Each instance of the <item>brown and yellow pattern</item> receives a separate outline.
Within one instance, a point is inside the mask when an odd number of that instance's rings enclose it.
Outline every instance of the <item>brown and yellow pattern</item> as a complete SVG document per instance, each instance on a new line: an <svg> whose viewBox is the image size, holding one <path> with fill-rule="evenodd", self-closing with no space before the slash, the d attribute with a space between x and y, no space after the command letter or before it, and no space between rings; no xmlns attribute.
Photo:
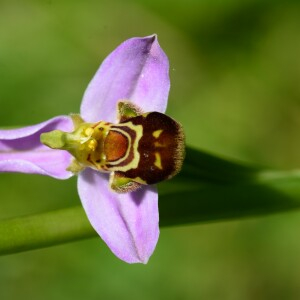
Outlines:
<svg viewBox="0 0 300 300"><path fill-rule="evenodd" d="M170 178L177 174L180 170L182 166L184 157L184 134L181 125L171 118L164 114L157 112L142 113L136 106L129 102L120 101L118 104L118 114L119 124L114 124L102 121L93 124L84 122L79 116L73 116L75 131L71 133L64 133L57 131L44 135L44 141L49 147L63 149L69 151L75 158L74 163L68 168L75 173L88 166L99 171L111 173L110 178L110 185L115 191L123 193L133 191L145 184L154 184ZM59 139L59 142L54 143L50 141L54 138Z"/></svg>

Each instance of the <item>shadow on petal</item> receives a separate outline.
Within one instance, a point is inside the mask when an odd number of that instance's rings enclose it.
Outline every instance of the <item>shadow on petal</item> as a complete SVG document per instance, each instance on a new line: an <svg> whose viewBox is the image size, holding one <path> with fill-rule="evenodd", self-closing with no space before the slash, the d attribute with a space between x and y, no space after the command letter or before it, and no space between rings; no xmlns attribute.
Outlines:
<svg viewBox="0 0 300 300"><path fill-rule="evenodd" d="M145 186L147 185L143 186L138 190L134 192L130 193L130 196L136 206L139 206L143 200L147 191L155 192L155 188L152 186Z"/></svg>

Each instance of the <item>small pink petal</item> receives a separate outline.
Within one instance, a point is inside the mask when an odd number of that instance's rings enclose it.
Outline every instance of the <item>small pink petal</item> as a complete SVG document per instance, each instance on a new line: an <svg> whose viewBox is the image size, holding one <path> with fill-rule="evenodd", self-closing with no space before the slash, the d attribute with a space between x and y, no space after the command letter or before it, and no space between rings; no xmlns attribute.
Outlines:
<svg viewBox="0 0 300 300"><path fill-rule="evenodd" d="M118 194L110 190L108 182L107 174L100 173L90 169L86 169L79 174L78 183L78 190L82 203L90 222L94 228L116 256L129 263L146 263L153 252L157 243L159 235L158 195L155 189L149 186L132 193L122 194Z"/></svg>
<svg viewBox="0 0 300 300"><path fill-rule="evenodd" d="M123 99L127 99L135 103L146 112L154 111L165 112L167 104L168 95L170 86L169 73L169 65L168 58L160 47L158 43L156 34L142 38L133 38L124 42L118 47L105 59L87 88L81 106L81 116L88 122L95 122L101 120L112 122L116 122L116 105L119 100Z"/></svg>
<svg viewBox="0 0 300 300"><path fill-rule="evenodd" d="M47 147L40 143L40 134L57 129L65 131L72 131L73 127L72 120L66 116L58 116L42 123L31 126L16 129L6 130L0 130L0 172L18 172L45 175L60 179L66 179L72 176L72 173L65 169L70 165L72 157L68 152L59 150L54 150Z"/></svg>

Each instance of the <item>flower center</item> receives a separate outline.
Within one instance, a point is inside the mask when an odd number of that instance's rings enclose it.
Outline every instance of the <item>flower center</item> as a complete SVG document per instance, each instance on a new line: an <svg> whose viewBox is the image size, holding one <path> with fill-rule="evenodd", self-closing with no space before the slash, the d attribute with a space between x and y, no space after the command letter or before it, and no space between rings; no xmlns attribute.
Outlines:
<svg viewBox="0 0 300 300"><path fill-rule="evenodd" d="M109 123L102 121L95 123L86 123L81 120L80 124L74 122L75 130L70 133L57 130L41 134L41 142L50 148L64 150L68 151L75 159L68 169L73 172L76 173L85 167L91 167L95 169L105 171L106 157L104 150L106 138L110 130L111 123Z"/></svg>

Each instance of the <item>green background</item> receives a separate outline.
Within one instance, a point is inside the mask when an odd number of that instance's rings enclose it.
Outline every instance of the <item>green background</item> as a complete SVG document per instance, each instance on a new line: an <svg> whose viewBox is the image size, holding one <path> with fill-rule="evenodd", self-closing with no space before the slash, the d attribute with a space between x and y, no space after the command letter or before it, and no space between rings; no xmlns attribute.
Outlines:
<svg viewBox="0 0 300 300"><path fill-rule="evenodd" d="M58 115L78 112L83 92L102 60L121 42L131 37L157 33L161 45L170 59L171 88L168 113L182 123L185 129L188 144L221 156L260 165L286 169L300 167L299 142L300 116L300 5L295 1L211 1L207 0L79 1L18 1L0 0L0 127L34 124ZM295 212L264 217L179 227L163 228L157 248L147 265L128 265L114 257L100 239L96 238L56 247L8 256L0 258L0 299L6 299L153 299L300 299L300 245L299 238L300 214ZM79 203L76 187L76 179L61 181L39 176L18 174L0 174L0 219L72 206Z"/></svg>

